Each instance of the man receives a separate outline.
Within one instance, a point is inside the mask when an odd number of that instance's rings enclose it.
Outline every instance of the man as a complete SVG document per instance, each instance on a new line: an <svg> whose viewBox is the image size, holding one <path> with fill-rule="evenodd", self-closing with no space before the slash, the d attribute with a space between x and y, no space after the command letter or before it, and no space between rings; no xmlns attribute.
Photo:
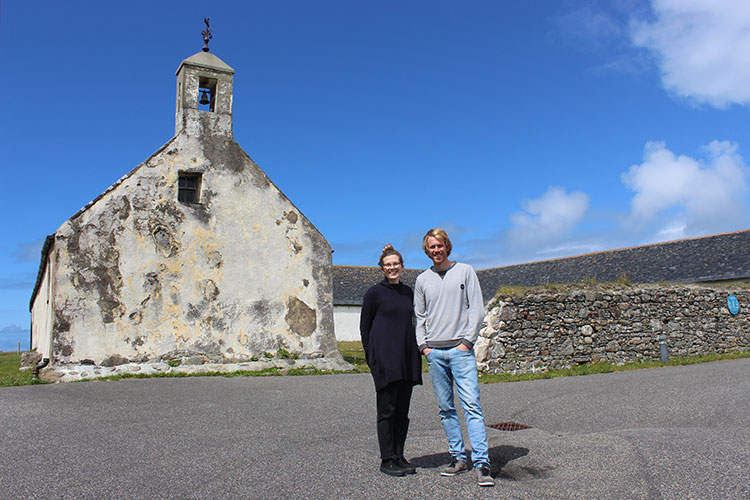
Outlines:
<svg viewBox="0 0 750 500"><path fill-rule="evenodd" d="M463 409L470 443L472 464L476 470L479 486L494 486L494 481L490 474L488 447L484 418L481 406L475 354L473 350L484 316L484 306L478 278L471 266L448 260L452 247L451 241L443 229L437 228L429 230L423 240L423 250L433 262L433 266L419 275L416 281L414 293L414 307L417 320L416 338L419 349L429 362L430 373L442 423L449 445L451 463L440 475L453 476L469 470L460 424L454 402L454 381Z"/></svg>

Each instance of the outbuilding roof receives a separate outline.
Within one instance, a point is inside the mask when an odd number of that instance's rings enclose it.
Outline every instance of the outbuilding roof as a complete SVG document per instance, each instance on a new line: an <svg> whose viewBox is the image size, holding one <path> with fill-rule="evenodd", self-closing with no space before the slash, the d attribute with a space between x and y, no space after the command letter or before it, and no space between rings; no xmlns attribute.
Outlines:
<svg viewBox="0 0 750 500"><path fill-rule="evenodd" d="M733 232L625 248L536 262L486 269L478 272L485 300L489 300L502 285L530 286L554 283L571 283L591 280L599 282L613 282L623 278L633 283L681 282L693 283L745 279L750 278L750 229Z"/></svg>
<svg viewBox="0 0 750 500"><path fill-rule="evenodd" d="M334 305L361 305L363 296L368 289L379 282L383 280L383 275L379 267L341 266L333 266L333 299ZM401 277L401 281L413 288L417 277L424 270L418 269L404 269L403 273Z"/></svg>

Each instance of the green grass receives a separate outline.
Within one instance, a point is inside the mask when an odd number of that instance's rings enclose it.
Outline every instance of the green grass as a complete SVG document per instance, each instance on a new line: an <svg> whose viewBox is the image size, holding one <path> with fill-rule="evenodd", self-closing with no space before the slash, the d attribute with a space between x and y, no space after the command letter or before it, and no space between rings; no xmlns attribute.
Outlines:
<svg viewBox="0 0 750 500"><path fill-rule="evenodd" d="M624 272L616 282L600 283L593 278L587 277L581 282L571 283L550 283L541 285L529 286L503 286L498 289L495 296L491 302L496 302L500 299L507 297L520 298L532 293L548 292L553 293L570 293L578 290L597 289L607 289L619 287L628 287L632 285L627 274Z"/></svg>
<svg viewBox="0 0 750 500"><path fill-rule="evenodd" d="M30 385L41 382L33 380L33 372L31 369L23 371L20 370L20 354L13 352L0 352L0 387L17 386Z"/></svg>
<svg viewBox="0 0 750 500"><path fill-rule="evenodd" d="M587 276L580 282L568 283L552 283L540 285L528 286L503 286L498 289L495 296L490 303L496 303L506 297L516 298L520 298L532 293L548 292L557 293L568 293L580 290L596 290L621 289L625 287L640 286L631 282L628 273L622 273L616 282L599 282L594 278ZM732 281L697 284L728 289L740 289L742 290L750 288L750 281L739 280ZM684 287L685 283L659 282L658 285L662 287L676 285Z"/></svg>
<svg viewBox="0 0 750 500"><path fill-rule="evenodd" d="M659 367L687 365L730 359L750 358L750 351L722 354L712 354L683 358L673 357L669 363L649 362L631 363L619 366L609 363L596 363L579 365L568 369L554 370L543 372L519 374L513 375L508 373L496 375L480 374L479 379L483 383L511 382L615 372ZM224 373L215 371L200 373L168 373L146 374L131 373L87 380L102 380L106 381L133 378L178 378L204 376L236 377L240 376L319 375L337 373L351 373L336 371L324 371L313 368L281 368L273 367L255 371L239 371ZM33 379L32 370L20 371L20 355L16 353L0 353L0 387L29 385L43 383ZM358 341L338 342L340 351L344 359L355 366L355 373L369 373L361 343ZM423 371L427 372L427 365L423 357Z"/></svg>
<svg viewBox="0 0 750 500"><path fill-rule="evenodd" d="M247 376L274 376L287 375L291 376L308 375L320 375L336 373L351 373L339 371L325 371L310 367L292 368L285 368L272 367L254 371L244 370L227 373L214 371L199 373L166 373L144 374L135 373L121 374L104 377L86 379L80 381L110 381L133 378L178 378L204 376L238 377ZM20 371L20 354L10 352L8 353L0 353L0 387L30 385L47 383L33 379L33 370ZM364 360L364 355L360 341L352 344L359 344L358 349L361 354L361 363L355 365L357 372L370 372ZM285 353L283 349L279 349L279 358L299 359L298 355ZM179 362L175 360L170 360L166 363L172 367L180 366ZM273 357L272 353L264 353L265 357ZM353 351L357 351L357 346L352 346ZM339 350L344 354L340 344Z"/></svg>
<svg viewBox="0 0 750 500"><path fill-rule="evenodd" d="M361 341L338 341L338 347L340 352L346 361L354 365L359 373L369 373L370 371L365 359L365 356ZM422 372L428 372L428 365L426 360L422 355Z"/></svg>
<svg viewBox="0 0 750 500"><path fill-rule="evenodd" d="M338 346L339 352L343 355L344 360L355 366L357 373L369 373L369 368L366 362L365 356L361 341L339 341Z"/></svg>
<svg viewBox="0 0 750 500"><path fill-rule="evenodd" d="M688 365L723 360L745 358L750 358L750 351L721 354L710 354L691 357L673 357L667 364L659 361L649 361L617 365L607 362L584 364L566 369L552 370L542 372L514 374L507 373L497 374L480 374L479 378L482 383L512 382L553 378L625 371L662 367Z"/></svg>

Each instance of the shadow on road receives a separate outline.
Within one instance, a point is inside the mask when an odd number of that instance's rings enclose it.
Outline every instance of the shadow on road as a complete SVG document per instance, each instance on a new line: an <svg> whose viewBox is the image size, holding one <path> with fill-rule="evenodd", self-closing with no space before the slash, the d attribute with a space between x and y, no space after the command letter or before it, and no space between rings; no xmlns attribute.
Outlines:
<svg viewBox="0 0 750 500"><path fill-rule="evenodd" d="M516 478L508 474L502 473L502 469L511 461L529 454L529 449L525 448L504 445L489 448L489 453L491 465L491 475L494 477L500 476L512 480ZM448 465L451 459L451 455L447 452L440 453L410 458L410 462L420 468L436 468ZM470 450L466 450L467 456L470 456Z"/></svg>

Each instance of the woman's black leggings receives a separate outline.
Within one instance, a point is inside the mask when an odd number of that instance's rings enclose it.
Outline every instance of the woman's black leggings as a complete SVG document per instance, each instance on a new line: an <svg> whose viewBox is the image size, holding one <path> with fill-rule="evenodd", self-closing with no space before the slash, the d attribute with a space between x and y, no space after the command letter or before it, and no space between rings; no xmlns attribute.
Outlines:
<svg viewBox="0 0 750 500"><path fill-rule="evenodd" d="M410 381L397 381L389 384L377 392L377 430L381 456L382 461L404 457L404 445L407 435L409 423L408 415L413 386Z"/></svg>

